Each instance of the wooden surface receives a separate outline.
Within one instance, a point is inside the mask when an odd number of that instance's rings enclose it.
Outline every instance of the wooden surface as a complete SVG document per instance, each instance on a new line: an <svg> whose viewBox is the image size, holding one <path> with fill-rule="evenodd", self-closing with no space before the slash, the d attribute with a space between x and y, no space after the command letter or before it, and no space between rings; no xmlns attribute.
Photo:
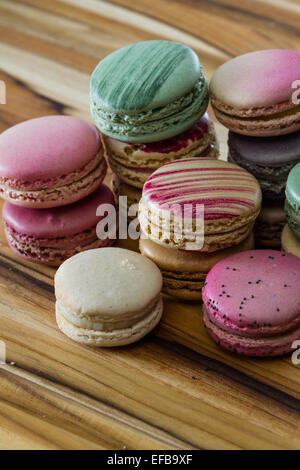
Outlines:
<svg viewBox="0 0 300 470"><path fill-rule="evenodd" d="M156 331L138 344L114 350L97 350L78 345L61 334L56 327L54 316L53 269L21 261L9 250L1 230L0 253L0 340L6 343L8 363L0 368L0 449L183 449L199 448L214 449L273 449L300 448L300 366L293 366L290 357L268 360L249 359L228 353L214 345L203 328L200 305L178 303L173 300L166 300L163 321ZM196 50L209 79L217 66L233 56L252 50L266 48L299 48L300 5L298 0L198 0L119 0L111 2L92 0L26 0L22 1L0 0L0 79L7 83L7 103L0 106L0 131L23 120L49 114L69 114L89 119L88 83L90 74L100 59L115 49L135 41L159 38L182 41ZM218 124L222 153L226 156L226 131Z"/></svg>

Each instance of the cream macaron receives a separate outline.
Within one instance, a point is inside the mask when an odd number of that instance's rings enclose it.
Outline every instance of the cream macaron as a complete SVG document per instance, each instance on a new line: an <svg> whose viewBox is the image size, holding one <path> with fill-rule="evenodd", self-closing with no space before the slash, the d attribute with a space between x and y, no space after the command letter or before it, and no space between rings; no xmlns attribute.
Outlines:
<svg viewBox="0 0 300 470"><path fill-rule="evenodd" d="M56 307L56 318L58 326L62 332L75 341L92 346L105 347L127 345L140 339L152 330L160 321L163 311L163 304L161 295L162 283L162 276L159 269L152 261L137 253L122 248L100 248L80 253L65 261L56 272L55 281Z"/></svg>

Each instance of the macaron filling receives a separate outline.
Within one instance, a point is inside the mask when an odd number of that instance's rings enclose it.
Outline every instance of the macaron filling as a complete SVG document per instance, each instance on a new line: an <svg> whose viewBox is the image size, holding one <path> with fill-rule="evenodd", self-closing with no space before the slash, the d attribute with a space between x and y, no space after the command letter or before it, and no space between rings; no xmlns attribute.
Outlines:
<svg viewBox="0 0 300 470"><path fill-rule="evenodd" d="M39 247L51 248L50 247L65 249L63 248L72 248L85 243L87 244L97 239L96 229L96 225L90 228L83 231L70 236L63 236L52 238L42 238L27 234L23 233L20 233L15 230L4 221L5 234L15 240L18 244L30 245L34 244L34 246Z"/></svg>

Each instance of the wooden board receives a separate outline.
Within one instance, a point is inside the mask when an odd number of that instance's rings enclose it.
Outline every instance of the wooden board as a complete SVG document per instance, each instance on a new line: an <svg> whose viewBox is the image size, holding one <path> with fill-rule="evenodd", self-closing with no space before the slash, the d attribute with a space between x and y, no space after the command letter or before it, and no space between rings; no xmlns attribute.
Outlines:
<svg viewBox="0 0 300 470"><path fill-rule="evenodd" d="M19 260L8 248L1 228L0 239L0 340L6 342L7 364L0 367L0 449L249 449L283 449L300 447L300 366L293 365L290 357L263 360L242 358L224 351L212 342L203 328L200 305L165 299L165 312L162 323L155 332L137 344L129 347L107 350L90 349L68 340L56 327L54 316L53 269ZM90 120L88 94L89 75L99 60L115 49L135 41L159 38L181 41L194 48L199 56L209 79L216 67L231 57L251 50L276 47L297 49L299 45L300 6L298 0L236 0L198 1L162 0L152 1L48 0L0 0L0 79L7 83L7 103L0 106L0 131L22 120L49 114L69 114ZM226 158L226 130L218 125L223 158Z"/></svg>

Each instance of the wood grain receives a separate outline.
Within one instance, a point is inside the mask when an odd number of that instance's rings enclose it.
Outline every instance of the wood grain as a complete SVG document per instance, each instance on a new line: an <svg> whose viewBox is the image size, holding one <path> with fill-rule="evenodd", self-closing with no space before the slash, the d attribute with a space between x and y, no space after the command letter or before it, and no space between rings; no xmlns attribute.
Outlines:
<svg viewBox="0 0 300 470"><path fill-rule="evenodd" d="M203 327L200 304L184 304L166 297L164 319L155 332L139 343L128 347L109 350L90 349L72 342L58 331L55 324L53 282L54 269L20 260L8 248L1 227L0 240L0 307L1 327L0 340L6 342L7 364L0 367L0 449L192 449L196 448L243 449L300 449L300 368L292 364L290 357L263 360L242 358L220 349L208 337ZM211 0L163 0L151 2L145 0L83 1L0 0L0 44L1 64L0 79L5 81L7 88L6 105L0 105L0 131L22 120L49 114L69 114L90 120L88 93L90 74L100 59L115 49L136 41L161 38L180 41L194 48L200 57L206 75L210 78L216 67L231 57L251 50L274 47L299 49L299 34L300 5L298 0ZM226 130L220 125L216 125L221 142L222 158L226 158Z"/></svg>

